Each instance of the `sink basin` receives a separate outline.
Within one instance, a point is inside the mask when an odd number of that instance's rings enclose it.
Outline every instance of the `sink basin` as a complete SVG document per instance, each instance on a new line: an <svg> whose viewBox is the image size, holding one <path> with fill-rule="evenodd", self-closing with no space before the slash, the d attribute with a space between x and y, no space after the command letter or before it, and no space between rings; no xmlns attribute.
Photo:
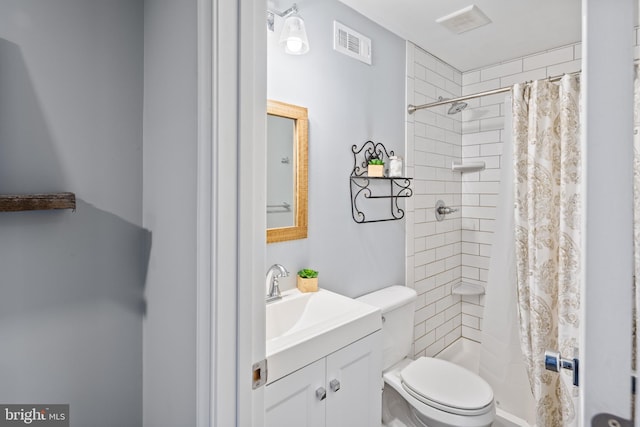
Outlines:
<svg viewBox="0 0 640 427"><path fill-rule="evenodd" d="M266 313L266 340L268 341L277 337L281 337L293 332L301 327L305 323L309 323L309 316L305 316L305 311L310 305L311 293L286 294L282 300L267 304Z"/></svg>
<svg viewBox="0 0 640 427"><path fill-rule="evenodd" d="M302 293L296 289L282 293L283 299L266 304L266 351L268 366L268 384L296 370L380 329L381 325L381 314L378 308L336 293L322 289L316 292Z"/></svg>

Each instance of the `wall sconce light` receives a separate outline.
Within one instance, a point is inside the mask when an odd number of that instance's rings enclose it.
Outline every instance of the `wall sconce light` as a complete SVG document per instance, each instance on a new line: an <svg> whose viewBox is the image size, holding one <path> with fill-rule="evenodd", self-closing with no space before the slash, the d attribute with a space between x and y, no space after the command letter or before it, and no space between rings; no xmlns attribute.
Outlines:
<svg viewBox="0 0 640 427"><path fill-rule="evenodd" d="M280 35L279 43L284 49L287 54L298 55L306 54L309 50L309 44L306 32L304 20L298 13L297 5L293 3L293 6L281 13L274 10L268 10L267 15L267 26L269 31L274 31L274 23L275 15L285 18L284 26Z"/></svg>

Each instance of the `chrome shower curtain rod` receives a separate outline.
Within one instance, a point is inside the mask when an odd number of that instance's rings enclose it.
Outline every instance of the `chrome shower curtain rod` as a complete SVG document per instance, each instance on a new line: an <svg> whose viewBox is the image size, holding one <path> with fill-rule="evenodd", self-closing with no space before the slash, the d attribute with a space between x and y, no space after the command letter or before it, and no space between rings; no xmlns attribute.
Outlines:
<svg viewBox="0 0 640 427"><path fill-rule="evenodd" d="M410 104L407 109L409 114L413 114L417 110L429 108L468 100L473 99L480 97L502 93L511 91L512 87L513 86L509 86L473 94L450 99L433 102L416 106ZM545 78L547 80L552 81L550 82L558 81L566 74L572 75L576 75L580 74L580 70L579 72L567 73L556 76Z"/></svg>

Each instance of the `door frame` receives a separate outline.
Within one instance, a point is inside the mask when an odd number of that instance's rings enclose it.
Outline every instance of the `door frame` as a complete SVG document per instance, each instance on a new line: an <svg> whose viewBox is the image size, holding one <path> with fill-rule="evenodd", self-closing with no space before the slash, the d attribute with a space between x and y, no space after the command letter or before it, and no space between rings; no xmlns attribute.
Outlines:
<svg viewBox="0 0 640 427"><path fill-rule="evenodd" d="M582 0L583 23L582 48L583 137L584 155L583 210L584 218L581 305L582 315L581 324L582 336L580 362L581 425L590 427L593 416L599 413L609 413L625 419L631 419L631 290L633 271L633 45L635 6L636 0L618 0L614 2L599 0Z"/></svg>
<svg viewBox="0 0 640 427"><path fill-rule="evenodd" d="M197 0L197 85L198 89L197 104L197 197L196 220L197 237L196 378L196 410L198 426L262 426L264 422L264 388L252 390L252 364L265 358L265 308L263 287L258 285L263 280L266 246L265 173L264 154L266 150L266 73L256 73L255 70L266 70L266 34L264 30L267 3L254 0L227 2L223 0Z"/></svg>
<svg viewBox="0 0 640 427"><path fill-rule="evenodd" d="M214 305L212 289L213 281L213 260L212 247L216 237L212 232L213 224L213 164L212 151L214 143L213 124L212 105L214 96L213 89L213 4L215 0L197 0L197 166L196 195L197 199L196 214L196 289L197 295L196 324L196 422L198 427L207 427L213 425L214 411L214 394L213 387L215 380L213 337L215 330L212 319Z"/></svg>
<svg viewBox="0 0 640 427"><path fill-rule="evenodd" d="M239 180L238 189L239 195L237 213L238 223L238 323L238 384L237 425L244 427L262 427L264 423L264 386L252 390L252 367L254 363L266 360L266 338L265 323L266 315L265 292L267 218L266 213L266 166L267 64L267 38L266 23L267 3L263 0L239 0L239 89L238 129L239 139L237 166Z"/></svg>

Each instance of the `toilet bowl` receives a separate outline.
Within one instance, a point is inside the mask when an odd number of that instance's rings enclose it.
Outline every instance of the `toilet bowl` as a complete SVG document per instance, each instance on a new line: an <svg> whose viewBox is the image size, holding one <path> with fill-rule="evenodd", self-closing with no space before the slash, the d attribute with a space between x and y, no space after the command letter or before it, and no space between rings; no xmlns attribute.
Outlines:
<svg viewBox="0 0 640 427"><path fill-rule="evenodd" d="M421 423L413 423L418 426L437 427L481 427L490 426L495 416L495 410L492 390L488 384L478 376L467 370L450 362L438 359L422 357L416 360L404 359L384 372L383 378L386 386L392 387L409 405L409 409Z"/></svg>
<svg viewBox="0 0 640 427"><path fill-rule="evenodd" d="M393 286L359 297L361 301L380 308L383 316L383 378L385 385L383 393L383 421L390 425L415 427L490 427L495 417L495 407L492 389L489 384L473 372L445 360L423 357L413 360L408 357L413 337L413 322L416 294L414 290L403 286ZM397 400L398 395L407 405L399 404Z"/></svg>

